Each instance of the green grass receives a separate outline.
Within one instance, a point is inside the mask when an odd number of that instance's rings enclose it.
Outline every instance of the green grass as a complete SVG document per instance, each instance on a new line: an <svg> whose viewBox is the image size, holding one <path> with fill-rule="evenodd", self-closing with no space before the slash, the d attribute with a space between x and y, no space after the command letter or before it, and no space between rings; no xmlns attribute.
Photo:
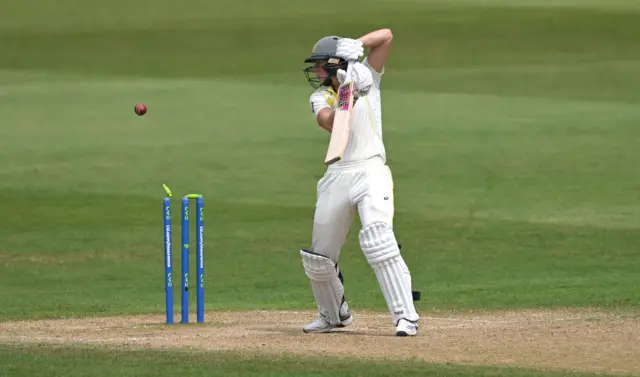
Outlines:
<svg viewBox="0 0 640 377"><path fill-rule="evenodd" d="M279 356L270 357L248 354L242 355L225 352L182 352L117 350L103 349L35 347L15 348L0 346L0 355L7 361L0 364L0 376L20 377L25 376L33 377L57 375L120 377L131 376L174 376L178 374L193 376L309 376L317 377L330 376L388 376L392 375L415 376L445 376L452 377L481 376L488 377L509 376L517 377L596 376L595 374L528 370L523 369L448 365L435 365L422 362L403 363L391 362L387 363L350 359L323 359L315 357L297 358Z"/></svg>
<svg viewBox="0 0 640 377"><path fill-rule="evenodd" d="M303 62L316 40L329 33L354 37L379 27L392 27L395 38L383 85L384 136L396 189L396 231L416 287L424 293L418 309L588 307L637 309L640 301L640 178L639 174L640 64L640 9L634 1L430 1L342 1L342 11L289 0L261 2L218 1L94 2L74 0L21 2L0 0L0 244L0 320L164 312L161 205L163 182L178 196L195 191L205 196L205 233L206 309L314 309L314 303L297 251L310 243L316 183L323 173L328 135L315 125L307 104L310 90L302 72ZM356 220L340 260L353 310L386 308L374 276L358 248ZM60 350L38 356L32 349L1 371L36 376L37 366L52 363L60 368L82 367L81 376L98 359L104 375L111 372L116 352ZM136 357L154 361L154 375L168 370L177 357L150 353L116 354L129 374L144 375ZM239 356L193 356L192 374L216 371L232 375ZM453 375L537 373L409 365L407 372ZM301 363L263 364L283 376L300 373ZM132 107L141 101L150 107L147 116L135 117ZM260 364L253 363L238 374L260 374ZM174 222L174 245L179 245L179 225ZM319 377L321 362L310 362ZM369 376L378 373L358 363ZM178 247L173 265L179 266Z"/></svg>
<svg viewBox="0 0 640 377"><path fill-rule="evenodd" d="M292 119L269 109L284 108L290 97L265 97L273 88L255 83L143 81L129 89L130 82L94 80L13 92L0 109L12 122L3 121L2 155L13 162L2 167L1 199L7 216L2 218L2 266L0 298L15 303L0 308L0 317L13 318L163 311L161 196L166 182L178 196L195 190L205 194L207 309L313 307L297 251L309 243L316 181L322 173L321 158L327 137L304 121L309 117L302 103ZM574 103L493 97L410 95L390 91L388 145L397 188L397 232L418 289L426 293L424 307L636 306L639 298L637 273L640 263L635 246L640 243L640 202L632 194L640 181L631 173L637 160L634 123L640 113L636 106ZM348 293L355 308L384 308L375 278L356 245L357 220L342 257ZM149 114L143 118L133 117L130 104L141 98L151 105ZM422 99L430 106L410 108L408 99ZM243 102L256 103L261 111L241 111ZM291 88L303 98L306 88ZM179 200L174 200L174 212L179 211ZM174 245L180 245L176 229Z"/></svg>

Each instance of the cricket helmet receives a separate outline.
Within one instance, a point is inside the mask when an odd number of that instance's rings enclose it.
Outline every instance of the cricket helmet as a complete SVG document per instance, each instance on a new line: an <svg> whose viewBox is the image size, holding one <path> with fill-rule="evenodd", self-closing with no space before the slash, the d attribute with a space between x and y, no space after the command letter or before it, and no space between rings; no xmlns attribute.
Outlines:
<svg viewBox="0 0 640 377"><path fill-rule="evenodd" d="M338 41L341 38L337 36L326 36L316 42L309 57L305 59L304 63L313 63L315 64L307 67L303 70L307 79L311 86L315 89L322 85L326 86L330 86L332 81L332 77L336 75L338 69L345 69L346 63L343 59L339 58L336 54ZM328 74L327 78L321 83L320 81L313 73L315 67L322 67ZM319 66L317 64L318 61L327 61Z"/></svg>

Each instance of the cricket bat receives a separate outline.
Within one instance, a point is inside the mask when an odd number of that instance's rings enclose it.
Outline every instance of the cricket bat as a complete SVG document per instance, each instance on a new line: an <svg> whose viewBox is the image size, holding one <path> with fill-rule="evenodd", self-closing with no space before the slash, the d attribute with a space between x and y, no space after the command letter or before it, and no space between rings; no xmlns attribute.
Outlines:
<svg viewBox="0 0 640 377"><path fill-rule="evenodd" d="M354 96L353 84L351 74L354 61L348 61L345 80L338 90L338 101L334 117L330 141L325 159L325 163L327 166L339 161L342 157L349 140L350 130L350 119L353 108Z"/></svg>

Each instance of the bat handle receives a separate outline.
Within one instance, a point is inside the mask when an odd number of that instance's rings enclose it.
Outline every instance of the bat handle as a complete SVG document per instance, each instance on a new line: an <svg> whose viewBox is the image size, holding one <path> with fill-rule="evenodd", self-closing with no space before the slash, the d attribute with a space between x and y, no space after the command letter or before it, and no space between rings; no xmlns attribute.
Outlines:
<svg viewBox="0 0 640 377"><path fill-rule="evenodd" d="M355 61L350 60L348 61L347 62L347 68L346 73L345 82L348 82L352 80L352 72Z"/></svg>

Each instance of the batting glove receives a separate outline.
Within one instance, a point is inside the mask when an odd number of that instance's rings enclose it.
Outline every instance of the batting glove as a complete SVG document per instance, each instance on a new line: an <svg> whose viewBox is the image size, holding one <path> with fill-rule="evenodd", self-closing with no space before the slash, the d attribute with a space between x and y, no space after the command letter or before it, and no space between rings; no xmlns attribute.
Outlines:
<svg viewBox="0 0 640 377"><path fill-rule="evenodd" d="M355 92L361 97L367 95L373 84L373 79L370 69L361 63L357 62L353 64L351 72L352 77L351 77L353 84ZM345 82L346 76L346 71L340 68L337 72L337 77L341 85Z"/></svg>
<svg viewBox="0 0 640 377"><path fill-rule="evenodd" d="M336 56L345 60L350 60L354 61L359 59L360 57L364 56L364 50L363 45L361 41L347 38L341 38L337 44Z"/></svg>

